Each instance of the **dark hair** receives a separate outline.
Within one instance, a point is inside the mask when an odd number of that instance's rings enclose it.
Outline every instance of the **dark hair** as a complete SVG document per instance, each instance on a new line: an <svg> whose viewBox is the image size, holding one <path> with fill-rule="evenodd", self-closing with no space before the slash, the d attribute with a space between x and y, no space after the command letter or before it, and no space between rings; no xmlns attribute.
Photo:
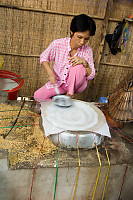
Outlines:
<svg viewBox="0 0 133 200"><path fill-rule="evenodd" d="M90 36L94 36L95 35L96 27L95 21L90 17L84 14L81 14L76 16L72 19L70 27L70 29L73 33L78 32L83 32L89 30L90 32Z"/></svg>

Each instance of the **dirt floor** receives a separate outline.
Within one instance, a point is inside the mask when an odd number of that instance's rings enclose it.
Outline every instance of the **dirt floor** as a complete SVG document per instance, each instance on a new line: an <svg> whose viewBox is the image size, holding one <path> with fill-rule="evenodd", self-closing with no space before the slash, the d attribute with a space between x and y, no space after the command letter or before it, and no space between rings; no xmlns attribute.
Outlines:
<svg viewBox="0 0 133 200"><path fill-rule="evenodd" d="M29 167L33 165L39 153L40 149L41 149L40 156L40 158L48 156L53 155L57 149L58 148L51 143L51 142L48 138L44 138L45 136L44 132L42 131L40 127L39 120L41 116L36 113L38 112L32 112L29 108L29 106L26 102L20 113L20 115L13 129L11 130L14 120L15 121L20 109L20 102L14 101L13 101L8 104L2 103L4 104L0 104L0 149L8 149L9 155L9 162L10 168L16 168ZM10 130L12 131L4 139L3 136L9 132ZM44 141L43 147L41 148L41 146L43 142Z"/></svg>

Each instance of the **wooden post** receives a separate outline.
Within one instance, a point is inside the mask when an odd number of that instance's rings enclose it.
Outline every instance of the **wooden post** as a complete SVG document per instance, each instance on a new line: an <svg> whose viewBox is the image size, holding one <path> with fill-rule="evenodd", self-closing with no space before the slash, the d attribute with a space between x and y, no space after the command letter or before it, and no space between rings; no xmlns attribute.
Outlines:
<svg viewBox="0 0 133 200"><path fill-rule="evenodd" d="M112 4L113 6L113 2L112 0L108 0L107 3L105 14L103 22L103 30L101 36L101 40L99 46L97 55L95 61L95 67L97 72L100 64L100 62L102 55L104 45L105 39L106 34L108 25L109 17L109 9L111 9Z"/></svg>
<svg viewBox="0 0 133 200"><path fill-rule="evenodd" d="M111 7L113 4L113 0L107 0L107 2L105 14L103 21L103 30L101 32L101 39L98 50L96 58L94 62L95 64L96 74L94 79L90 82L89 89L89 94L87 98L87 101L90 101L91 97L90 96L93 92L93 88L97 74L100 63L100 62L102 55L104 45L105 39L106 34L109 20L109 9L111 9Z"/></svg>

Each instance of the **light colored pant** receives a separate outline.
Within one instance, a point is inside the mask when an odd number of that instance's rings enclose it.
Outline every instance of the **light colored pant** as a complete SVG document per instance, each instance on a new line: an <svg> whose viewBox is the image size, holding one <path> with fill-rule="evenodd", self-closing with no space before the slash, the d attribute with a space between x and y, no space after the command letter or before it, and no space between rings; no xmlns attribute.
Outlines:
<svg viewBox="0 0 133 200"><path fill-rule="evenodd" d="M75 93L80 93L84 91L87 86L87 82L88 82L86 78L86 70L83 65L80 64L70 68L69 75L68 74L67 85L69 86L65 86L65 84L62 84L58 89L61 95L62 94L66 94L68 90L69 92L69 94L72 95ZM34 93L34 98L36 101L43 100L50 100L50 98L56 95L56 92L54 88L49 89L44 85Z"/></svg>

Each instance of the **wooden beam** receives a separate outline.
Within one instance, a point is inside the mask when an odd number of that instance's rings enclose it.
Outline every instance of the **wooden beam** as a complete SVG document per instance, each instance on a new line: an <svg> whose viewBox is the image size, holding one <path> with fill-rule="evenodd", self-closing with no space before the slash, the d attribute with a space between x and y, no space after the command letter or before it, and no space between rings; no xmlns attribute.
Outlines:
<svg viewBox="0 0 133 200"><path fill-rule="evenodd" d="M129 68L133 68L133 65L126 65L122 64L118 63L120 64L115 63L101 62L100 63L100 64L105 65L107 65L117 67L122 67Z"/></svg>
<svg viewBox="0 0 133 200"><path fill-rule="evenodd" d="M82 14L80 13L68 13L55 11L51 10L43 9L35 8L21 7L17 6L7 5L1 4L0 7L2 7L7 8L20 10L29 11L39 12L53 14L61 15L70 16L75 16L79 14ZM99 17L95 15L87 15L95 19L103 20L104 18L103 17Z"/></svg>
<svg viewBox="0 0 133 200"><path fill-rule="evenodd" d="M26 57L35 57L39 58L41 56L39 55L27 55L23 54L9 53L0 52L1 55L13 56ZM127 65L114 63L104 62L100 62L100 64L105 65L113 66L122 67L133 68L133 66L131 65Z"/></svg>
<svg viewBox="0 0 133 200"><path fill-rule="evenodd" d="M8 53L0 52L1 55L7 55L14 56L27 57L40 57L40 55L30 55L22 54L12 53Z"/></svg>
<svg viewBox="0 0 133 200"><path fill-rule="evenodd" d="M71 16L75 16L79 14L82 14L80 13L67 13L61 12L50 10L45 9L45 10L43 9L35 8L21 7L9 5L0 4L0 7L8 8L10 9L14 9L28 11L40 12L44 13L55 14L60 15ZM90 15L86 14L89 16L95 19L102 20L104 20L104 17L100 17L95 15ZM109 21L120 22L124 19L122 18L123 19L114 18L109 18Z"/></svg>

